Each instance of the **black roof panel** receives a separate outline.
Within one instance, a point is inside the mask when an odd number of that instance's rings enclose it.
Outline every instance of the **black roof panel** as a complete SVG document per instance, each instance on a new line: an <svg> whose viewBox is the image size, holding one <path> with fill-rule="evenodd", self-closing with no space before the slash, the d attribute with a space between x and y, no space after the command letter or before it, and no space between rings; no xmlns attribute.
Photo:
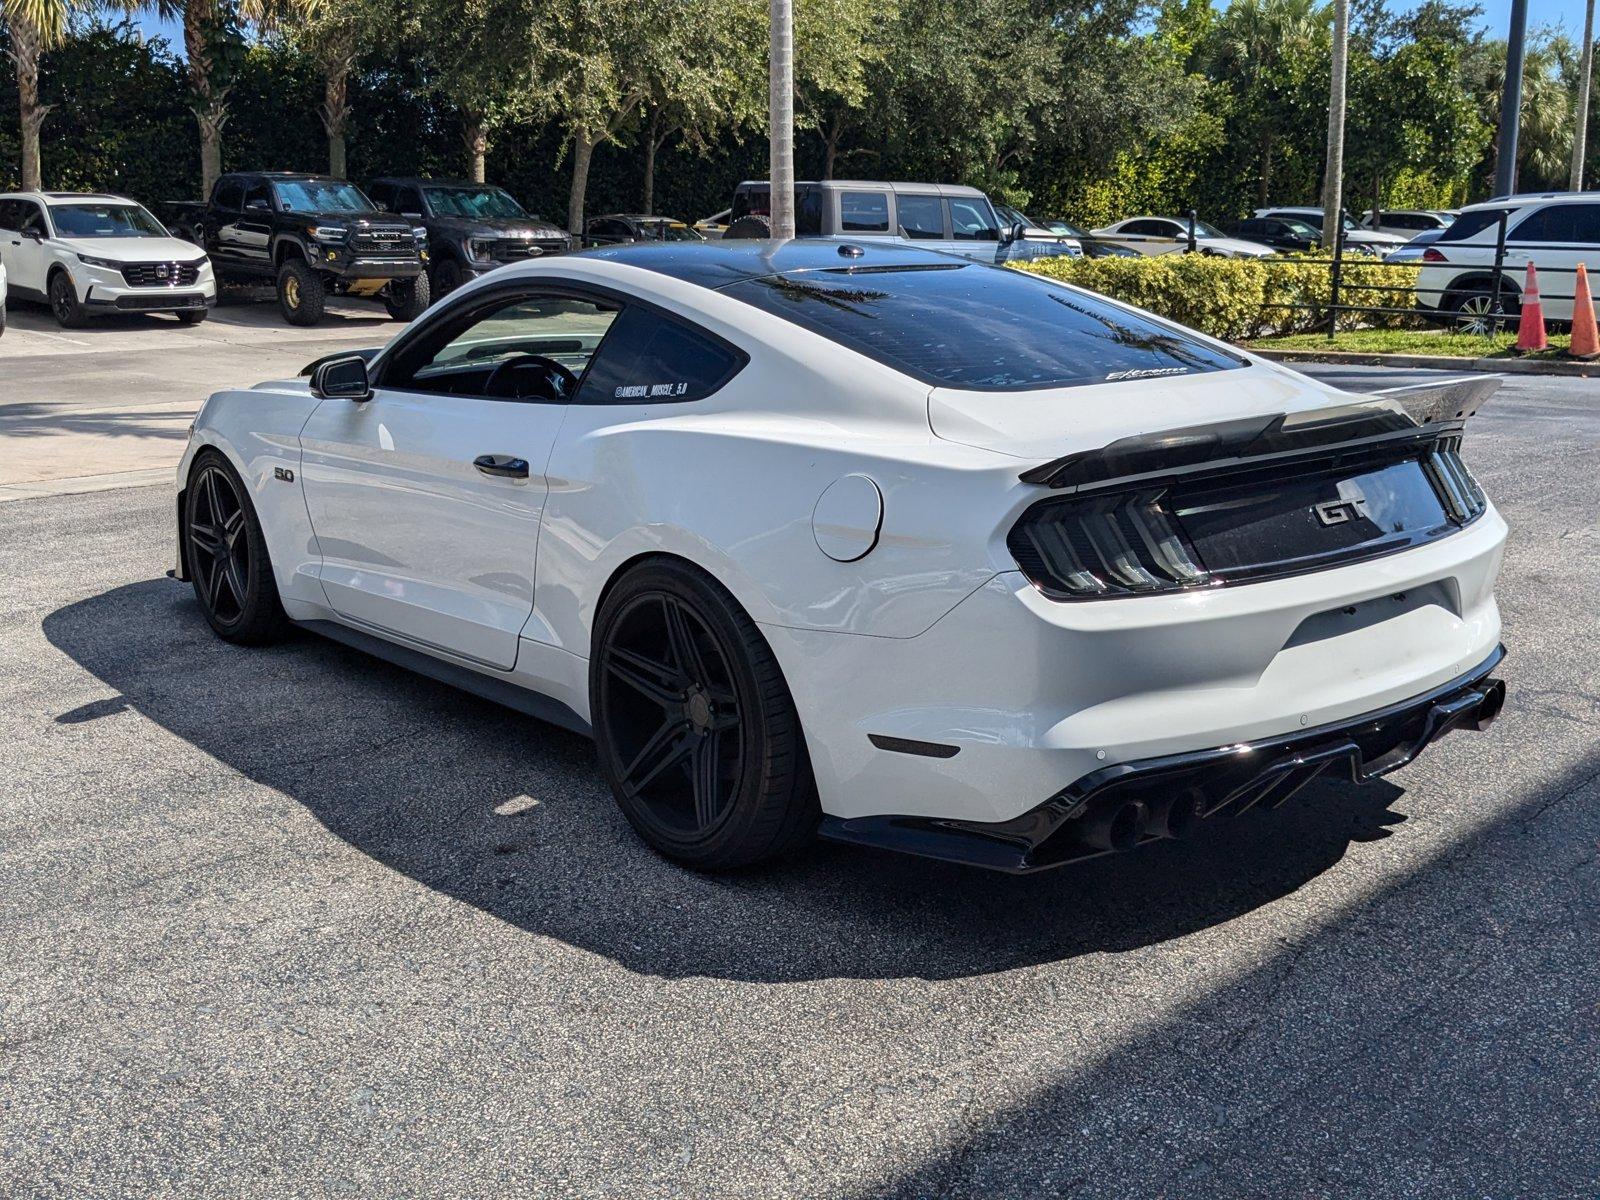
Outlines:
<svg viewBox="0 0 1600 1200"><path fill-rule="evenodd" d="M785 242L753 239L727 239L704 242L639 243L582 251L580 255L636 266L713 289L743 280L790 272L928 266L957 266L969 261L953 255L864 239L806 239Z"/></svg>

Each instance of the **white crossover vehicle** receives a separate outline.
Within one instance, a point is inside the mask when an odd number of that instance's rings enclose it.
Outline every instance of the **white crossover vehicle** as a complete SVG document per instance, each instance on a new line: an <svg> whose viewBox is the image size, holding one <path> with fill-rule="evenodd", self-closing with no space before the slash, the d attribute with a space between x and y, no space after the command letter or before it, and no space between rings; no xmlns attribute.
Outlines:
<svg viewBox="0 0 1600 1200"><path fill-rule="evenodd" d="M1189 246L1189 223L1185 220L1162 217L1137 217L1123 220L1091 232L1094 238L1124 246L1148 257L1186 251ZM1204 222L1195 222L1195 252L1203 254L1228 258L1263 258L1278 252L1272 246L1228 236Z"/></svg>
<svg viewBox="0 0 1600 1200"><path fill-rule="evenodd" d="M214 631L230 641L260 644L295 622L595 737L602 769L631 823L659 851L704 868L751 863L822 835L1012 871L1032 870L1185 832L1207 817L1278 803L1322 772L1363 780L1396 769L1449 729L1487 727L1501 705L1499 616L1492 591L1507 530L1457 454L1481 382L1394 398L1357 398L1105 298L1027 274L899 245L736 240L705 245L638 244L506 267L453 293L378 352L327 357L302 377L213 394L198 416L178 473L176 578L189 580Z"/></svg>
<svg viewBox="0 0 1600 1200"><path fill-rule="evenodd" d="M117 313L172 313L185 325L203 321L216 299L216 286L209 258L193 244L175 237L141 205L124 197L85 193L29 192L0 195L0 256L9 274L12 294L48 304L61 326L77 327L93 316Z"/></svg>
<svg viewBox="0 0 1600 1200"><path fill-rule="evenodd" d="M8 276L4 265L3 258L0 258L0 335L3 335L6 325L6 306L8 299Z"/></svg>

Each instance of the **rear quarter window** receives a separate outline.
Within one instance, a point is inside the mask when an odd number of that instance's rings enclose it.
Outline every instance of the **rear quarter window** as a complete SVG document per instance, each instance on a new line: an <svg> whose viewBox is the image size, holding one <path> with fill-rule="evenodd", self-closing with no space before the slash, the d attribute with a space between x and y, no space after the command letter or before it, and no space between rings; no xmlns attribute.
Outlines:
<svg viewBox="0 0 1600 1200"><path fill-rule="evenodd" d="M976 390L1019 391L1218 371L1243 366L1244 361L1179 329L1116 307L1101 298L1016 271L976 264L804 272L739 281L723 289L727 294L780 317L930 385Z"/></svg>
<svg viewBox="0 0 1600 1200"><path fill-rule="evenodd" d="M688 402L706 398L726 384L746 364L746 355L712 335L638 305L627 307L616 319L590 365L577 396L577 402L589 404Z"/></svg>

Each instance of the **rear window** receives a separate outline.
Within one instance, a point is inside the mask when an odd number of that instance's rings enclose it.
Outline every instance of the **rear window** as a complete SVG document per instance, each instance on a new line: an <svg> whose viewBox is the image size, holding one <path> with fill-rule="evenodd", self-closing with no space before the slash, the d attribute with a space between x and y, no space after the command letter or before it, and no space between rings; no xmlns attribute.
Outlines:
<svg viewBox="0 0 1600 1200"><path fill-rule="evenodd" d="M640 306L630 306L616 319L583 380L577 402L597 404L700 401L719 389L748 361L743 354L710 335Z"/></svg>
<svg viewBox="0 0 1600 1200"><path fill-rule="evenodd" d="M992 391L1017 391L1206 372L1242 366L1244 361L1177 329L1120 309L1102 299L1013 270L974 264L808 272L744 280L723 289L727 294L852 349L930 385Z"/></svg>
<svg viewBox="0 0 1600 1200"><path fill-rule="evenodd" d="M1501 217L1510 211L1505 209L1471 211L1461 214L1442 235L1439 240L1443 242L1457 242L1466 240L1488 229L1496 227Z"/></svg>

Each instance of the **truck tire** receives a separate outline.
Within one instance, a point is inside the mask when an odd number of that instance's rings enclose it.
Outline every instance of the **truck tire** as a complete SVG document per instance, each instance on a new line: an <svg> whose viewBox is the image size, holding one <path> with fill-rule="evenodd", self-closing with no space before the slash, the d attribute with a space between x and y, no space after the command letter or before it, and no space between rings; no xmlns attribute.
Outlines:
<svg viewBox="0 0 1600 1200"><path fill-rule="evenodd" d="M430 302L429 280L427 274L421 274L411 279L391 281L385 291L384 300L385 306L391 318L408 322L417 318L426 310Z"/></svg>
<svg viewBox="0 0 1600 1200"><path fill-rule="evenodd" d="M766 217L754 215L746 215L731 223L723 235L723 239L768 239L772 237L770 221Z"/></svg>
<svg viewBox="0 0 1600 1200"><path fill-rule="evenodd" d="M288 323L301 326L311 326L317 324L323 316L325 301L325 286L321 278L302 258L291 258L283 263L277 274L277 292L282 314Z"/></svg>

